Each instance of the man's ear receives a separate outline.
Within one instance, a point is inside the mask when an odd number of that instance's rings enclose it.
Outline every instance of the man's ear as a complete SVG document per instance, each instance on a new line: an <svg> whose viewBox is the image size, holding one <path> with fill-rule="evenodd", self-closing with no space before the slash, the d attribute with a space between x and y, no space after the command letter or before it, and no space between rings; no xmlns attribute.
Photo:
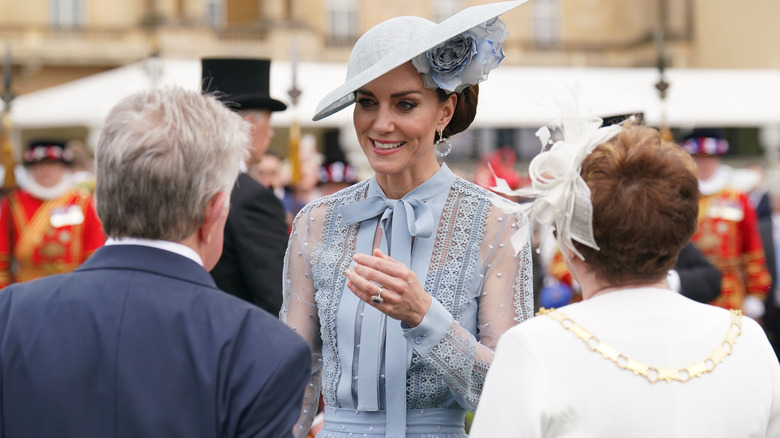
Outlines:
<svg viewBox="0 0 780 438"><path fill-rule="evenodd" d="M203 243L209 243L212 236L214 227L220 222L219 220L222 216L227 214L228 210L227 206L229 201L228 194L221 192L214 195L207 204L204 214L204 221L200 228L200 238ZM222 233L223 229L218 231Z"/></svg>

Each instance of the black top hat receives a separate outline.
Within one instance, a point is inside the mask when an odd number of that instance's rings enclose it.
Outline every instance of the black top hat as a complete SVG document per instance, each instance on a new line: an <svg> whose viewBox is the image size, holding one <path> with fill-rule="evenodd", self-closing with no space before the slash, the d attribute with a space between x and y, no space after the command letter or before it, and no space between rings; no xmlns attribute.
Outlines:
<svg viewBox="0 0 780 438"><path fill-rule="evenodd" d="M201 60L202 72L202 92L215 92L217 98L235 109L267 109L271 111L284 111L287 106L283 103L270 97L269 89L270 67L270 60L261 59L213 58L206 58Z"/></svg>

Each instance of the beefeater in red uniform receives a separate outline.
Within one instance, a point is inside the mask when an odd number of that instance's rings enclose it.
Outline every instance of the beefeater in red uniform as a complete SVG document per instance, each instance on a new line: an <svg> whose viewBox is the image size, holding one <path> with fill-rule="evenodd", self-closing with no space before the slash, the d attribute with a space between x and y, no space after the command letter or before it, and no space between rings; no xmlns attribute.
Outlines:
<svg viewBox="0 0 780 438"><path fill-rule="evenodd" d="M694 157L698 168L701 196L699 203L699 227L692 240L701 251L722 273L721 295L711 303L729 309L742 309L745 315L760 319L764 312L764 301L771 282L767 268L755 210L746 194L731 186L731 168L721 163L720 157L728 152L729 144L718 129L699 129L686 136L681 146Z"/></svg>
<svg viewBox="0 0 780 438"><path fill-rule="evenodd" d="M37 141L31 143L23 155L23 161L27 171L27 177L22 183L23 188L14 191L4 198L0 207L0 288L16 282L26 281L53 274L71 271L77 267L106 241L102 226L95 212L93 197L88 189L72 187L69 168L72 158L62 141Z"/></svg>

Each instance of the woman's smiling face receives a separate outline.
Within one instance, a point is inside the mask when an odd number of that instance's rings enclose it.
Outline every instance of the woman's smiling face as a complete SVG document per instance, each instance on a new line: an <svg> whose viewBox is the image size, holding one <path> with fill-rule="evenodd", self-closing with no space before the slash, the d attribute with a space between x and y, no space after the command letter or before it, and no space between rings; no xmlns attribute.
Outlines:
<svg viewBox="0 0 780 438"><path fill-rule="evenodd" d="M439 100L437 91L423 87L422 77L411 63L407 62L357 90L353 121L359 142L373 170L378 174L391 175L408 172L413 178L417 175L427 178L438 169L433 146L435 132L446 127L452 115L456 99L451 97L443 103Z"/></svg>

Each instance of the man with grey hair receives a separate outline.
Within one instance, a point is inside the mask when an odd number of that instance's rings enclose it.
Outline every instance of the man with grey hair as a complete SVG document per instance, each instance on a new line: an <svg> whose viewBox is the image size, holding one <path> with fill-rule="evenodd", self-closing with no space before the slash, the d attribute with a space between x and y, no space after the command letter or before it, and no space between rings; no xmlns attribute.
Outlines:
<svg viewBox="0 0 780 438"><path fill-rule="evenodd" d="M219 291L208 273L220 256L230 193L249 145L248 124L214 98L178 88L142 92L122 100L108 115L97 149L97 211L110 240L76 271L10 286L0 294L0 432L3 437L289 437L300 412L304 387L309 376L310 352L305 342L278 320L254 306Z"/></svg>

